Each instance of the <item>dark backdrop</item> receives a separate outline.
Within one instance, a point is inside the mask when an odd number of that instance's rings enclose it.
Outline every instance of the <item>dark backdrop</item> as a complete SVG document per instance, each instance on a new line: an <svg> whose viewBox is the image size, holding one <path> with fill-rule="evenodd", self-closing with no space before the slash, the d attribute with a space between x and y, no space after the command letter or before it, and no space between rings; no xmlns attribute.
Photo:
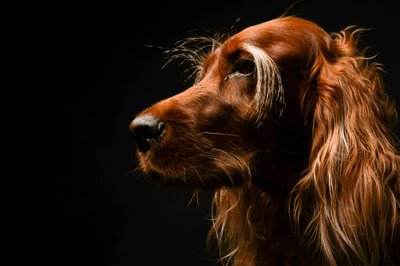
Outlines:
<svg viewBox="0 0 400 266"><path fill-rule="evenodd" d="M181 91L188 85L177 62L162 68L165 62L163 50L155 47L171 47L178 40L200 33L228 32L233 25L236 30L280 16L293 1L213 1L189 1L180 3L145 1L60 1L3 2L6 22L2 23L1 40L7 47L2 49L1 98L1 131L3 182L3 209L5 253L16 264L24 260L40 265L153 265L158 266L215 265L215 259L206 252L205 241L209 227L211 192L200 193L199 204L189 203L192 191L157 185L132 171L135 167L135 147L127 127L137 113L154 102ZM362 44L370 47L368 55L377 54L377 60L384 64L386 71L385 80L388 91L394 98L399 99L399 36L397 7L381 1L310 1L304 0L295 5L290 13L315 21L329 32L342 30L345 26L356 24L371 29L363 35Z"/></svg>

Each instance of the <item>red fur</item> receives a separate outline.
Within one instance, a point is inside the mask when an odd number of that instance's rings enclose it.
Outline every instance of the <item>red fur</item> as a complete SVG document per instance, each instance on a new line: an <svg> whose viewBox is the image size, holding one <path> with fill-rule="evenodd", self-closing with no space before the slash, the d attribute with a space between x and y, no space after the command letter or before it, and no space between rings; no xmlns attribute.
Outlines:
<svg viewBox="0 0 400 266"><path fill-rule="evenodd" d="M357 45L357 36L363 30L350 27L338 33L329 34L313 22L293 17L282 17L247 28L222 42L215 41L211 52L205 56L183 49L192 61L198 61L196 82L184 92L157 103L139 114L130 126L141 149L138 153L141 169L158 181L200 189L215 189L213 209L214 221L210 234L210 241L216 240L223 263L235 265L399 265L400 243L400 162L392 129L396 116L394 105L385 92L380 72L381 66L367 59Z"/></svg>

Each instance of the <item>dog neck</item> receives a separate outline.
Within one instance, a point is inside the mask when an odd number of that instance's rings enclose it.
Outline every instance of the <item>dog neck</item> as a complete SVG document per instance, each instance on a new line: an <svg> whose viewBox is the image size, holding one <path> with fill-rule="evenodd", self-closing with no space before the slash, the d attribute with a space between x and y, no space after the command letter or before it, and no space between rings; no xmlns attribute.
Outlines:
<svg viewBox="0 0 400 266"><path fill-rule="evenodd" d="M305 127L298 130L289 129L283 125L278 133L279 140L276 148L271 152L260 153L255 160L254 170L256 169L255 174L253 178L254 184L272 196L276 195L281 197L285 197L289 194L296 183L300 180L301 176L307 168L311 142L311 129Z"/></svg>

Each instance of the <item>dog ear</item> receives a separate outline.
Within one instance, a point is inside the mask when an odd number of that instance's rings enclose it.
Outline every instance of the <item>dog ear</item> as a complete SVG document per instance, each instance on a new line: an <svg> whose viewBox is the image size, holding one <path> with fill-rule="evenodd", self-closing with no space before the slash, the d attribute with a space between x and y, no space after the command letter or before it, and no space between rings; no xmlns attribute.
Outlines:
<svg viewBox="0 0 400 266"><path fill-rule="evenodd" d="M316 47L314 63L310 70L310 85L303 96L302 101L313 127L313 137L308 170L292 192L294 220L307 246L312 247L315 258L323 264L328 261L330 265L392 265L388 251L394 242L399 239L399 201L400 186L399 179L399 157L395 151L390 125L396 117L395 109L384 90L379 64L369 62L364 53L357 50L357 37L360 30L347 29L320 40ZM298 222L304 219L308 221L303 225ZM324 258L316 258L324 253Z"/></svg>

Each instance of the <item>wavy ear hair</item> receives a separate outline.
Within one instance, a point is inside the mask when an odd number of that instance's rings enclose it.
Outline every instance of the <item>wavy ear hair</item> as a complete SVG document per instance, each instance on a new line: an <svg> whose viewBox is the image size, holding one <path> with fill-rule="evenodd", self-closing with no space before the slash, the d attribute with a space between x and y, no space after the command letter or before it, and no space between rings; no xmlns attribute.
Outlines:
<svg viewBox="0 0 400 266"><path fill-rule="evenodd" d="M310 70L310 77L307 88L302 97L302 105L313 126L313 139L309 161L309 167L300 181L292 192L292 211L294 223L305 242L303 246L313 254L313 259L319 265L395 265L393 259L399 251L400 229L400 193L399 160L391 131L396 115L395 107L385 92L380 74L381 69L378 63L369 63L369 59L364 56L364 51L357 50L357 37L361 29L346 28L339 33L321 37L316 45L314 62Z"/></svg>

